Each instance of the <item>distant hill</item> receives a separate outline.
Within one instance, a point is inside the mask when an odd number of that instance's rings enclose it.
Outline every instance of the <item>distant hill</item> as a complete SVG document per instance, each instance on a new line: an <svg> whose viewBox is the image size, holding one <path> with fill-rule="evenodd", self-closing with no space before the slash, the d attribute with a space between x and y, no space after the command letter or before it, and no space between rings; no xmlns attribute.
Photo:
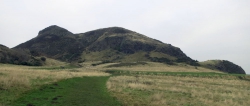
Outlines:
<svg viewBox="0 0 250 106"><path fill-rule="evenodd" d="M207 68L215 70L215 69L218 70L229 73L244 74L246 74L244 70L239 66L229 61L225 60L207 60L209 61L200 62L201 65Z"/></svg>
<svg viewBox="0 0 250 106"><path fill-rule="evenodd" d="M36 58L30 55L26 52L22 50L14 50L10 49L7 47L3 45L0 45L0 63L4 63L13 64L22 65L39 66L43 65L43 64L46 60L46 58Z"/></svg>
<svg viewBox="0 0 250 106"><path fill-rule="evenodd" d="M79 63L87 61L102 61L103 63L112 62L128 62L147 61L160 62L169 64L173 64L181 62L195 66L199 66L200 65L207 68L220 70L224 72L233 73L246 73L240 67L228 61L217 62L220 64L207 64L204 62L199 63L192 59L182 52L180 48L162 42L158 40L153 39L141 34L124 28L118 27L112 27L99 29L83 33L74 34L66 29L60 27L55 25L52 25L40 31L36 37L13 48L13 50L24 50L29 52L33 56L43 56L54 59L60 60L66 62L77 62Z"/></svg>

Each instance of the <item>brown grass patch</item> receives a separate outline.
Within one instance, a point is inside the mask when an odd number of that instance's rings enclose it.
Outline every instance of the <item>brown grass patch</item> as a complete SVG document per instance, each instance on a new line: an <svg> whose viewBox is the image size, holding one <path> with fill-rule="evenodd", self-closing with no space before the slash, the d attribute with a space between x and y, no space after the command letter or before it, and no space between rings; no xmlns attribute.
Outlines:
<svg viewBox="0 0 250 106"><path fill-rule="evenodd" d="M109 75L109 74L101 72L102 71L93 70L84 68L74 69L69 69L51 70L39 69L35 69L31 67L24 66L8 65L1 64L0 67L1 67L0 70L1 75L0 76L0 89L6 90L15 88L18 89L28 89L34 86L50 83L55 82L60 80L74 77L91 76L105 76Z"/></svg>
<svg viewBox="0 0 250 106"><path fill-rule="evenodd" d="M182 105L208 106L248 106L250 103L250 81L241 80L234 76L229 76L225 78L214 77L214 78L189 77L173 76L153 76L143 75L138 78L133 76L121 76L111 77L107 83L108 88L111 93L126 105L140 105L157 106L161 105L162 106L166 106L173 105L171 106Z"/></svg>

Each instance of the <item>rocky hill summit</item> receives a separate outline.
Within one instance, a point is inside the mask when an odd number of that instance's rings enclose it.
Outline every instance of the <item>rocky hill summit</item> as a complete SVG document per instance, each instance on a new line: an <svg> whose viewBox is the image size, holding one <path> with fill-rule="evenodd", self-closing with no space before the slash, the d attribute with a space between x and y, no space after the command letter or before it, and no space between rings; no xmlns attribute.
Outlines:
<svg viewBox="0 0 250 106"><path fill-rule="evenodd" d="M72 35L74 34L65 29L57 26L55 25L51 25L53 26L50 26L40 31L39 30L38 36L45 35L58 35L63 36Z"/></svg>

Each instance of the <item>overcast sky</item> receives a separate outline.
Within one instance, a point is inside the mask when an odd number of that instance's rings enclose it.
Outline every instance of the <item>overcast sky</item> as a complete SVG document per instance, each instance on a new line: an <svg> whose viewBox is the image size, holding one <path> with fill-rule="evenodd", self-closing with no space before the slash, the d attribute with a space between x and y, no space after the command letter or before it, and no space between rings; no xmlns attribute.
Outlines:
<svg viewBox="0 0 250 106"><path fill-rule="evenodd" d="M180 48L185 53L193 59L200 61L215 59L219 59L228 60L239 65L250 75L250 64L249 66L250 54L250 0L1 0L0 7L0 43L11 48L19 44L36 37L39 31L51 25L57 25L67 29L73 33L81 33L92 30L102 28L116 26L123 27L162 41L173 45Z"/></svg>

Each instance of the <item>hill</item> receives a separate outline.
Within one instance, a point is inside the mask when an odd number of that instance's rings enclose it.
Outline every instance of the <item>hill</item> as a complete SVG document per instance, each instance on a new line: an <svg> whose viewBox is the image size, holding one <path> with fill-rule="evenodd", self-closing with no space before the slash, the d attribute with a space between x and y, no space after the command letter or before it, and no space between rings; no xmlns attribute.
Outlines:
<svg viewBox="0 0 250 106"><path fill-rule="evenodd" d="M7 47L3 45L0 45L0 63L7 63L11 64L24 65L36 66L40 66L44 64L45 60L44 59L46 58L37 58L30 55L23 50L14 50L10 49Z"/></svg>
<svg viewBox="0 0 250 106"><path fill-rule="evenodd" d="M126 62L143 61L147 61L170 62L183 62L190 63L195 62L183 53L180 49L169 44L166 44L138 33L122 28L118 27L114 27L99 29L87 32L86 33L74 34L65 29L55 25L46 28L42 30L38 33L38 36L26 42L14 47L14 49L27 49L33 52L36 52L40 54L51 58L58 59L64 61L70 62L79 61L100 61L121 62L128 61Z"/></svg>
<svg viewBox="0 0 250 106"><path fill-rule="evenodd" d="M242 74L246 74L244 70L239 66L229 61L225 60L206 60L208 61L200 62L201 66L203 66L210 69L224 71L222 72L233 73Z"/></svg>
<svg viewBox="0 0 250 106"><path fill-rule="evenodd" d="M182 52L180 48L162 42L158 40L153 39L141 34L124 28L118 27L112 27L99 29L83 33L74 34L66 29L55 25L52 25L40 31L36 37L32 39L13 48L15 50L19 50L28 51L33 56L43 56L54 59L60 60L66 62L80 63L90 61L101 61L101 63L96 63L99 64L114 62L121 62L125 63L132 62L144 61L159 62L168 64L173 65L177 63L182 63L191 65L196 66L202 65L203 67L210 68L212 67L217 70L230 73L239 73L244 74L245 72L243 69L231 62L227 61L223 61L213 66L204 63L199 63L192 59Z"/></svg>

